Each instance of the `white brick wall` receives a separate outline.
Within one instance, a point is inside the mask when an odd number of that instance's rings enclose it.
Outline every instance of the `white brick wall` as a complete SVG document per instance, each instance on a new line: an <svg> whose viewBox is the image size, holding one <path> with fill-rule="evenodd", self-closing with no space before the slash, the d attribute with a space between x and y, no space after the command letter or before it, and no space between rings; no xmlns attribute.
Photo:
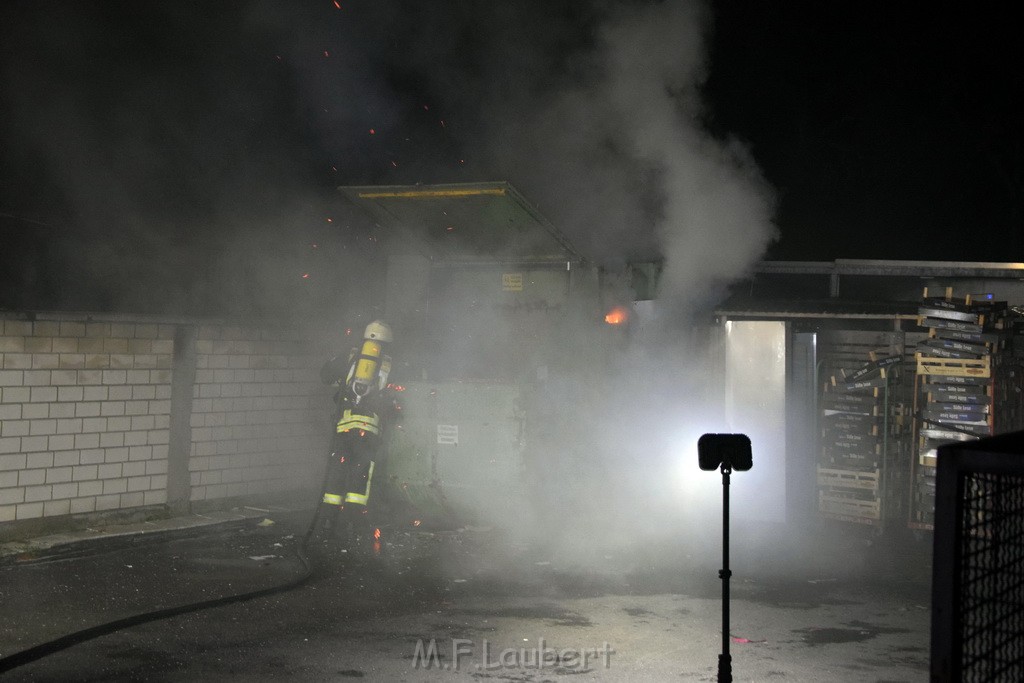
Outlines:
<svg viewBox="0 0 1024 683"><path fill-rule="evenodd" d="M326 389L319 383L318 369L329 353L306 333L227 326L206 325L199 329L197 344L197 365L191 417L192 441L190 462L192 500L204 500L315 486L322 474L321 467L329 436L322 419L328 402Z"/></svg>
<svg viewBox="0 0 1024 683"><path fill-rule="evenodd" d="M136 506L149 494L152 501L165 495L166 480L145 475L146 463L154 463L154 471L166 473L174 326L131 322L94 322L57 316L50 320L23 321L0 317L0 522ZM122 472L122 461L138 460L144 470L135 476Z"/></svg>
<svg viewBox="0 0 1024 683"><path fill-rule="evenodd" d="M70 315L30 322L0 316L0 523L42 517L166 504L174 325L116 319L96 321ZM191 416L192 440L188 465L193 501L316 487L319 481L329 436L329 390L318 383L318 367L334 350L309 333L210 324L199 327Z"/></svg>

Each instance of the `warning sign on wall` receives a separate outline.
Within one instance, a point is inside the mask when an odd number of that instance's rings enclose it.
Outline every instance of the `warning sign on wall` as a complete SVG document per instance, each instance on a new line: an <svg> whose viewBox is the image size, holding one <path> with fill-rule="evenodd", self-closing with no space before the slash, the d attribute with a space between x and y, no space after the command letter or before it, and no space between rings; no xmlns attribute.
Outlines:
<svg viewBox="0 0 1024 683"><path fill-rule="evenodd" d="M458 425L451 425L437 424L437 443L444 445L458 445Z"/></svg>
<svg viewBox="0 0 1024 683"><path fill-rule="evenodd" d="M502 289L505 291L523 291L523 273L502 273Z"/></svg>

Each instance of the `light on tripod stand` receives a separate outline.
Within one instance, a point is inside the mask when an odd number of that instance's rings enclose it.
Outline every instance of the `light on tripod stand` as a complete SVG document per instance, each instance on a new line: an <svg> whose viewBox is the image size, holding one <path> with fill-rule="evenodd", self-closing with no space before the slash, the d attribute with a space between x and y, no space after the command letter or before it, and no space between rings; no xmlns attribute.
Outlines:
<svg viewBox="0 0 1024 683"><path fill-rule="evenodd" d="M699 466L701 470L712 471L724 466L734 471L746 471L752 469L752 461L751 442L745 434L703 434L698 441L698 452Z"/></svg>
<svg viewBox="0 0 1024 683"><path fill-rule="evenodd" d="M730 475L733 470L744 471L752 468L752 456L751 443L748 437L742 434L703 434L698 441L698 457L700 469L707 471L721 470L723 481L723 567L719 573L722 582L722 652L719 657L718 668L718 683L731 683L732 677L729 649L729 580L731 573L729 566L729 491Z"/></svg>

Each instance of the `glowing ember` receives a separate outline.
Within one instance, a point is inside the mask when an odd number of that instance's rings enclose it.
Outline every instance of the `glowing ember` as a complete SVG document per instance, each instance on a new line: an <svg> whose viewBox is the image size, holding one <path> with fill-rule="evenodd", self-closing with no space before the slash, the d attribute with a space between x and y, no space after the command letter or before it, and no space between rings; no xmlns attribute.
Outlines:
<svg viewBox="0 0 1024 683"><path fill-rule="evenodd" d="M616 306L606 314L604 319L606 323L613 325L618 325L627 322L629 318L629 311L625 308L621 306Z"/></svg>
<svg viewBox="0 0 1024 683"><path fill-rule="evenodd" d="M375 129L371 128L370 130L369 128L369 134L374 135L375 133Z"/></svg>
<svg viewBox="0 0 1024 683"><path fill-rule="evenodd" d="M329 55L328 51L326 50L324 50L323 53L325 57L328 57Z"/></svg>
<svg viewBox="0 0 1024 683"><path fill-rule="evenodd" d="M302 279L309 279L310 275L309 273L305 273L301 275Z"/></svg>
<svg viewBox="0 0 1024 683"><path fill-rule="evenodd" d="M379 528L375 528L373 534L374 538L379 540L381 536L381 532Z"/></svg>
<svg viewBox="0 0 1024 683"><path fill-rule="evenodd" d="M336 8L340 10L341 8L341 6L338 0L334 0L333 3Z"/></svg>
<svg viewBox="0 0 1024 683"><path fill-rule="evenodd" d="M319 248L319 245L316 243L312 243L311 246L312 250L313 248L314 250Z"/></svg>
<svg viewBox="0 0 1024 683"><path fill-rule="evenodd" d="M413 520L412 524L417 527L421 525L421 520L416 519L418 520Z"/></svg>

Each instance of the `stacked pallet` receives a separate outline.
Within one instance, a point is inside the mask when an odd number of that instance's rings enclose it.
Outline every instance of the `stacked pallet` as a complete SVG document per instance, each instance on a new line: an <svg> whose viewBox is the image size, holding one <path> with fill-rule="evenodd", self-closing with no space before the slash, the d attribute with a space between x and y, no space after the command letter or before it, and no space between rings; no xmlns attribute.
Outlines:
<svg viewBox="0 0 1024 683"><path fill-rule="evenodd" d="M902 356L892 351L874 351L869 353L869 361L849 370L841 369L831 377L822 395L821 433L822 457L818 468L819 510L827 517L870 524L880 524L882 517L882 480L881 467L887 455L891 429L896 417L890 403L889 389L892 381L897 375Z"/></svg>
<svg viewBox="0 0 1024 683"><path fill-rule="evenodd" d="M996 395L1006 384L1000 381L1004 366L1004 351L1008 342L1007 307L1005 302L994 301L992 295L968 295L961 299L954 298L951 288L947 288L942 296L930 296L926 288L919 312L919 324L928 329L928 337L918 344L916 350L916 368L918 392L916 461L910 510L912 526L930 528L934 521L936 447L946 443L969 440L993 434L997 423L1006 424L1005 418L997 415Z"/></svg>

